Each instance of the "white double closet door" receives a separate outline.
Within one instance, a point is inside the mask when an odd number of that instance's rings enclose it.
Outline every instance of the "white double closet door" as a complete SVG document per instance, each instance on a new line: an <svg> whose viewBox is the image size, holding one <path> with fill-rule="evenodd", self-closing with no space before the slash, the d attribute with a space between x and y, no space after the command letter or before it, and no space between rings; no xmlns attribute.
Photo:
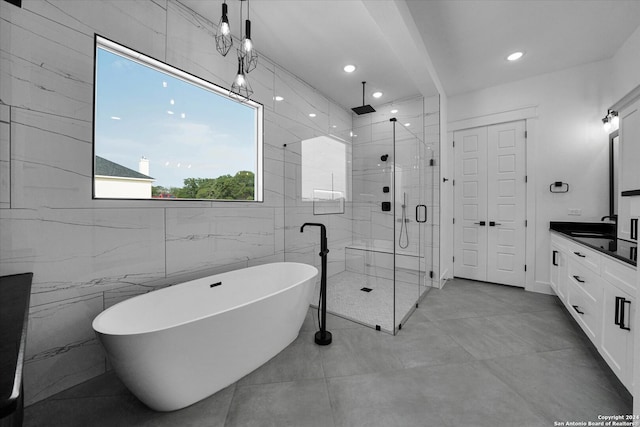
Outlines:
<svg viewBox="0 0 640 427"><path fill-rule="evenodd" d="M454 276L463 278L524 287L525 283L526 194L525 121L507 123L463 130L454 133L455 168L454 257Z"/></svg>

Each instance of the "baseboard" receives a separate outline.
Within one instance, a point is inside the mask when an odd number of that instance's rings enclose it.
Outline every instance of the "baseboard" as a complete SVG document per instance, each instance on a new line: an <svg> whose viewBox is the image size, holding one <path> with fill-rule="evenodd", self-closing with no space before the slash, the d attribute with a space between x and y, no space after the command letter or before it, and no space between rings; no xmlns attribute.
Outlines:
<svg viewBox="0 0 640 427"><path fill-rule="evenodd" d="M556 295L551 286L549 282L544 282L536 281L535 283L531 285L527 285L525 288L526 291L534 292L551 295Z"/></svg>

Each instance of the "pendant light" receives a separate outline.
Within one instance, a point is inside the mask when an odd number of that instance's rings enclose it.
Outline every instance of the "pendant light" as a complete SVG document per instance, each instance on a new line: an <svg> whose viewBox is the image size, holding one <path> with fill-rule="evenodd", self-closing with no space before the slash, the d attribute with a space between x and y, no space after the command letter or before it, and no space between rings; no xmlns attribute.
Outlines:
<svg viewBox="0 0 640 427"><path fill-rule="evenodd" d="M225 0L222 5L222 15L215 35L216 49L222 56L226 56L233 44L233 39L231 35L231 32L227 15L227 5Z"/></svg>
<svg viewBox="0 0 640 427"><path fill-rule="evenodd" d="M257 63L258 57L255 51L251 37L251 22L249 18L249 0L247 0L247 19L245 22L245 33L238 51L239 56L242 58L243 63L245 72L248 73L257 67ZM242 7L242 2L246 0L240 0L241 2L241 9Z"/></svg>
<svg viewBox="0 0 640 427"><path fill-rule="evenodd" d="M246 77L244 69L244 65L241 57L238 55L238 69L237 74L232 84L230 92L230 96L239 100L242 102L248 100L253 93L253 91Z"/></svg>

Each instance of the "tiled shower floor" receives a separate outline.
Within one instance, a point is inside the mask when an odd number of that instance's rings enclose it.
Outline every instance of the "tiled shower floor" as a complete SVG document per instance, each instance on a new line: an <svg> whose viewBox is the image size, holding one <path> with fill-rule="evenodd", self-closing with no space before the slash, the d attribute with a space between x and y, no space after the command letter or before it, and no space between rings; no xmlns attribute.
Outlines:
<svg viewBox="0 0 640 427"><path fill-rule="evenodd" d="M392 333L394 328L394 289L392 280L348 271L345 271L332 276L327 279L327 311L342 317L373 327L377 325L383 330ZM395 291L395 324L400 323L404 318L415 306L420 297L420 293L425 291L424 287L419 288L418 284L413 284L397 281ZM319 283L316 288L313 304L317 306L317 296L319 292ZM370 288L370 292L361 291L362 288Z"/></svg>

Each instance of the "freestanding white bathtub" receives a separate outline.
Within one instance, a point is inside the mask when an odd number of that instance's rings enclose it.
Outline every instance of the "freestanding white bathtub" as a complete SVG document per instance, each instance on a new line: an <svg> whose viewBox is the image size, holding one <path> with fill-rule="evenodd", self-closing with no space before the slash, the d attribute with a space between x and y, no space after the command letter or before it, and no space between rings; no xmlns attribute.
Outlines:
<svg viewBox="0 0 640 427"><path fill-rule="evenodd" d="M106 351L109 360L119 378L141 401L154 410L171 411L186 407L226 387L262 365L289 345L297 336L305 318L311 299L318 270L313 266L297 263L284 262L256 266L182 283L123 301L102 312L93 320L93 328Z"/></svg>

